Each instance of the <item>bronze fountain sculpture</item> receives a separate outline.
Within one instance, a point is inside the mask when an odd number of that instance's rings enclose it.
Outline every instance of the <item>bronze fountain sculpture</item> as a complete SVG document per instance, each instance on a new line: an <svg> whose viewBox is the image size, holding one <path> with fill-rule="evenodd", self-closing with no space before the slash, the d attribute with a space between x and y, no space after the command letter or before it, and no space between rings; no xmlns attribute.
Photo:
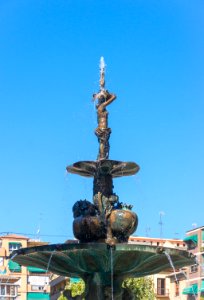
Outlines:
<svg viewBox="0 0 204 300"><path fill-rule="evenodd" d="M111 130L108 126L108 115L107 106L115 100L116 96L105 89L105 67L104 60L101 58L100 79L100 91L94 95L94 101L97 100L97 112L98 126L95 131L99 144L99 152L96 161L81 161L67 167L67 172L93 178L93 203L86 200L80 200L75 203L73 207L73 213L74 217L73 226L73 232L78 241L74 243L57 244L27 248L23 248L12 252L10 259L24 266L33 266L46 269L56 274L65 276L82 278L85 282L86 288L84 296L85 300L125 300L132 299L122 287L123 280L129 277L140 277L161 272L172 267L167 256L171 257L175 268L180 268L187 265L195 264L195 258L185 251L163 247L149 246L134 244L128 244L128 238L137 228L138 220L137 215L131 210L132 206L119 202L119 198L113 191L113 178L132 175L138 172L139 166L133 162L122 162L109 159L109 141Z"/></svg>
<svg viewBox="0 0 204 300"><path fill-rule="evenodd" d="M108 126L108 112L106 107L116 99L116 95L109 93L105 88L104 63L102 58L100 72L100 91L96 94L93 95L94 101L98 100L97 109L97 114L98 126L95 131L99 144L99 152L97 157L97 161L86 161L78 162L66 168L68 172L94 178L93 187L93 204L86 200L76 202L73 209L75 219L73 224L74 236L81 242L98 242L96 241L105 242L110 245L114 245L116 243L127 242L129 237L136 229L138 221L137 215L131 211L131 205L127 205L119 202L119 198L113 191L113 178L128 175L133 175L139 170L139 166L132 162L124 162L109 160L109 138L112 130Z"/></svg>

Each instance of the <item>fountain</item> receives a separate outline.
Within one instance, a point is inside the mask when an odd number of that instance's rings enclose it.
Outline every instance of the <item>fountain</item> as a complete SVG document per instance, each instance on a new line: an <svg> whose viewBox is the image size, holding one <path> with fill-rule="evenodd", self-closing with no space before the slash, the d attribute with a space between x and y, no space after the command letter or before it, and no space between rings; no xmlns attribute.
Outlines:
<svg viewBox="0 0 204 300"><path fill-rule="evenodd" d="M119 197L113 191L113 179L124 176L135 175L139 170L139 166L133 162L124 162L109 159L109 141L111 130L108 126L108 115L107 106L111 104L117 96L105 89L105 64L102 57L100 67L100 91L93 96L96 102L98 126L95 131L99 144L98 156L96 161L79 161L67 167L67 172L83 176L93 178L93 203L86 200L80 200L75 203L73 207L73 213L74 217L73 226L73 233L77 240L76 243L69 243L49 245L27 248L22 248L12 252L10 259L24 266L32 266L42 268L59 275L82 278L85 282L86 288L84 296L86 300L106 300L114 299L116 300L129 299L127 292L122 287L122 283L124 279L132 277L140 277L161 272L172 267L178 268L195 263L194 257L186 251L163 247L139 245L140 244L128 244L128 238L136 230L138 222L138 217L132 210L132 206L119 201Z"/></svg>

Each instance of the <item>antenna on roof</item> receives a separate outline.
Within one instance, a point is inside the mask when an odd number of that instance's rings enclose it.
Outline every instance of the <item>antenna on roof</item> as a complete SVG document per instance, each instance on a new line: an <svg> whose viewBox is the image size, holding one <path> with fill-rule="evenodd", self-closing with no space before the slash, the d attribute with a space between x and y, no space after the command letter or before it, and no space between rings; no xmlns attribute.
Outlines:
<svg viewBox="0 0 204 300"><path fill-rule="evenodd" d="M163 236L163 228L164 222L163 224L162 217L166 214L162 211L160 211L159 214L160 218L159 218L160 232L160 238L164 237Z"/></svg>

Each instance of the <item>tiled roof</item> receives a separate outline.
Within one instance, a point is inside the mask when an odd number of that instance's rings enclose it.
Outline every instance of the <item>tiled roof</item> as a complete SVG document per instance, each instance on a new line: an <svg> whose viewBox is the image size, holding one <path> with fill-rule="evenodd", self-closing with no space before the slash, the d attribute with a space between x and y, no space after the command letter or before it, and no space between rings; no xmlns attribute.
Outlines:
<svg viewBox="0 0 204 300"><path fill-rule="evenodd" d="M25 236L14 234L10 234L6 235L0 236L0 239L4 238L13 239L24 239L28 240L29 238Z"/></svg>
<svg viewBox="0 0 204 300"><path fill-rule="evenodd" d="M147 241L152 242L150 241L155 242L164 242L166 241L178 243L180 242L181 243L184 241L180 239L176 239L162 238L157 238L147 237L135 236L131 236L130 235L129 240L135 241L136 240L141 241L143 240L147 242Z"/></svg>

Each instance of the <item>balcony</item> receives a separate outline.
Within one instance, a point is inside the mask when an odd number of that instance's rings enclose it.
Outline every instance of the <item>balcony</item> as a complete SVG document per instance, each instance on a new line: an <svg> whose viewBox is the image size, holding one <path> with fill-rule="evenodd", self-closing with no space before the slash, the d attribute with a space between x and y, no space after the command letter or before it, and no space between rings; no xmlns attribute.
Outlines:
<svg viewBox="0 0 204 300"><path fill-rule="evenodd" d="M167 300L171 299L169 297L169 291L168 291L164 288L160 288L158 289L157 287L156 298L157 299Z"/></svg>
<svg viewBox="0 0 204 300"><path fill-rule="evenodd" d="M50 293L50 286L48 285L32 285L28 284L27 287L29 293L35 292L36 293L43 293L41 292L46 293Z"/></svg>
<svg viewBox="0 0 204 300"><path fill-rule="evenodd" d="M170 294L160 295L156 294L156 299L159 300L170 300L169 295Z"/></svg>
<svg viewBox="0 0 204 300"><path fill-rule="evenodd" d="M8 283L4 283L6 284L1 284L0 287L0 299L12 299L16 298L18 293L17 291L17 287L16 285L12 285Z"/></svg>

